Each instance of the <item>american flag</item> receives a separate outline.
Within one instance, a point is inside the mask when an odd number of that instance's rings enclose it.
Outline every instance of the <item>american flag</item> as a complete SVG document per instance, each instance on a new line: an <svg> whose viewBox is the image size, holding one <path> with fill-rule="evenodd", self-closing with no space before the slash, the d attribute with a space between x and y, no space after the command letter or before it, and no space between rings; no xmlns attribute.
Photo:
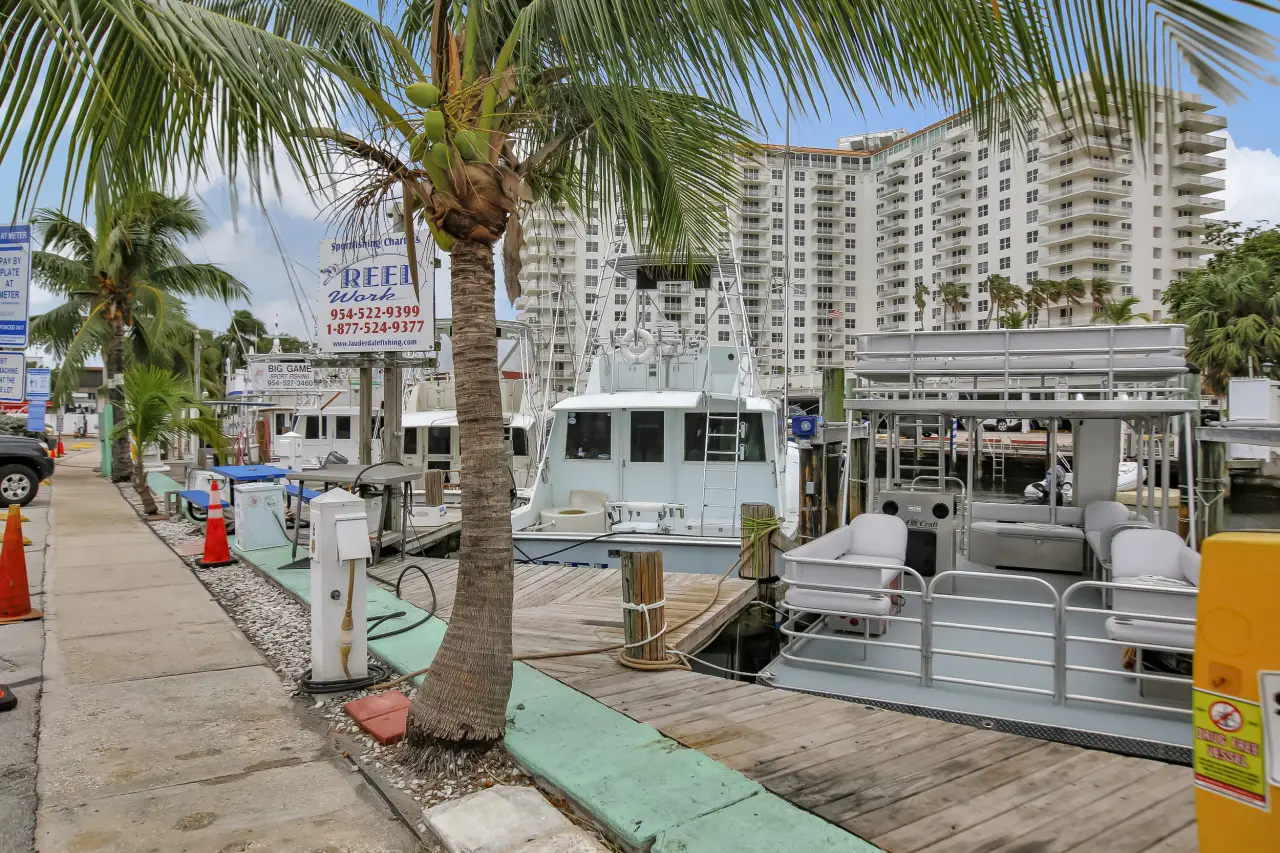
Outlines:
<svg viewBox="0 0 1280 853"><path fill-rule="evenodd" d="M828 315L830 319L834 320L843 318L843 310L836 308L830 310Z"/></svg>

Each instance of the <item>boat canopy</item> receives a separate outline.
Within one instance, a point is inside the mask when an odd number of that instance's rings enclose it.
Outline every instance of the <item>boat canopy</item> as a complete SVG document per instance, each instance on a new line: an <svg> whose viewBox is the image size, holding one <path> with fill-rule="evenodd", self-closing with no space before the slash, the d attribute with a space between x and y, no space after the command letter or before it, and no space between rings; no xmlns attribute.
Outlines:
<svg viewBox="0 0 1280 853"><path fill-rule="evenodd" d="M722 399L729 405L736 405L739 398L729 395L706 394L694 391L634 391L583 395L566 399L554 406L552 411L586 411L656 409L700 409L706 407L707 403ZM742 408L749 411L772 411L774 407L766 397L743 397Z"/></svg>

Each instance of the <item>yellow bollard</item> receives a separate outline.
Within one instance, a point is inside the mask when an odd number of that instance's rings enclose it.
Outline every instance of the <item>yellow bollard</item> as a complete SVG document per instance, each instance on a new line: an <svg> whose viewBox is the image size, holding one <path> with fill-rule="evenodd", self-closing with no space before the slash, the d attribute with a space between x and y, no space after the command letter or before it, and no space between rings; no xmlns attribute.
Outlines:
<svg viewBox="0 0 1280 853"><path fill-rule="evenodd" d="M1221 533L1205 540L1197 614L1194 672L1193 735L1199 846L1202 853L1241 853L1274 849L1280 834L1280 621L1275 610L1280 598L1280 533L1238 533Z"/></svg>

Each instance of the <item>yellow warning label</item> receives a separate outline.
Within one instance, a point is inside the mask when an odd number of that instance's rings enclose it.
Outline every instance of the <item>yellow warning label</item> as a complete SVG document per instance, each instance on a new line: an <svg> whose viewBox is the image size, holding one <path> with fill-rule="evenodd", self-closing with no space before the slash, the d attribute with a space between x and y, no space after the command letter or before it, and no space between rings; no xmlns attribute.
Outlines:
<svg viewBox="0 0 1280 853"><path fill-rule="evenodd" d="M1193 763L1197 785L1205 789L1269 811L1269 787L1266 780L1264 764L1264 733L1261 707L1256 703L1197 689L1193 699L1194 748Z"/></svg>

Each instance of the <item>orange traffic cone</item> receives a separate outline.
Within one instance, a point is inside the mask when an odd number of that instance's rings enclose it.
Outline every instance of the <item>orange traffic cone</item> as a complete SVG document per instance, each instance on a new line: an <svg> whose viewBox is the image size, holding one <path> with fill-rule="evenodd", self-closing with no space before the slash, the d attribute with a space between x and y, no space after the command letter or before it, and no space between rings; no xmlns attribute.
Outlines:
<svg viewBox="0 0 1280 853"><path fill-rule="evenodd" d="M66 453L62 439L59 437L56 447L57 458L65 457Z"/></svg>
<svg viewBox="0 0 1280 853"><path fill-rule="evenodd" d="M222 506L217 480L210 482L210 495L203 555L198 565L202 567L215 567L228 565L235 562L230 553Z"/></svg>
<svg viewBox="0 0 1280 853"><path fill-rule="evenodd" d="M21 512L18 505L10 504L2 544L0 548L0 624L36 619L41 618L43 614L31 606L29 586L21 526Z"/></svg>

